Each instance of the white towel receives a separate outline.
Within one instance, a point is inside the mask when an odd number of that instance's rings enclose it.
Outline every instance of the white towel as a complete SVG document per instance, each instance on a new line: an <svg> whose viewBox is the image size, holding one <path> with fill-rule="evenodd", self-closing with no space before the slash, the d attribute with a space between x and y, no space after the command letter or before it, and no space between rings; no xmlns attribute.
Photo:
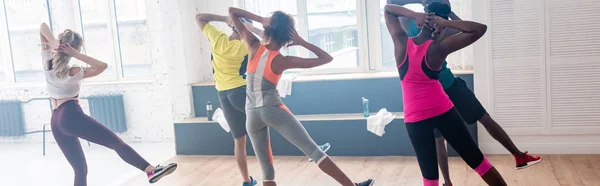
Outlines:
<svg viewBox="0 0 600 186"><path fill-rule="evenodd" d="M377 114L373 116L369 116L367 119L367 130L381 137L385 132L385 126L395 119L396 116L392 113L388 112L387 109L383 108Z"/></svg>
<svg viewBox="0 0 600 186"><path fill-rule="evenodd" d="M298 76L295 74L291 74L293 75L283 75L279 81L277 87L276 87L280 95L280 97L284 98L292 93L292 86L293 80Z"/></svg>
<svg viewBox="0 0 600 186"><path fill-rule="evenodd" d="M212 119L218 123L227 133L228 131L229 133L230 129L223 113L221 109L219 108L217 108L213 114Z"/></svg>

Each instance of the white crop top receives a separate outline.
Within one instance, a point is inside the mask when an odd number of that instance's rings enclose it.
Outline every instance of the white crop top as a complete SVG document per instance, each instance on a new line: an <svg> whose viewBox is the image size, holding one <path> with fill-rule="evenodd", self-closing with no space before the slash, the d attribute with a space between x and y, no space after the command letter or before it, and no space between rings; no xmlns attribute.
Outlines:
<svg viewBox="0 0 600 186"><path fill-rule="evenodd" d="M68 76L64 78L60 78L54 75L54 70L49 68L49 63L48 61L52 60L54 52L50 49L42 50L41 56L46 80L46 85L48 93L50 97L56 99L73 98L79 95L80 88L81 82L84 78L83 77L85 69L84 67L80 67L80 71L76 74L72 76ZM48 45L48 43L44 43L43 45Z"/></svg>

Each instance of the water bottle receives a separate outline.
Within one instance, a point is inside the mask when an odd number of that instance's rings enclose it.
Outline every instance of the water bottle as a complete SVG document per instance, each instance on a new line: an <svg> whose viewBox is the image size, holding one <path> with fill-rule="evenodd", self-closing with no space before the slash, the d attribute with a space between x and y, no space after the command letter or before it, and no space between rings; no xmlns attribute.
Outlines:
<svg viewBox="0 0 600 186"><path fill-rule="evenodd" d="M213 121L212 117L214 112L213 110L213 106L211 102L212 101L208 101L206 105L206 109L207 113L208 121Z"/></svg>
<svg viewBox="0 0 600 186"><path fill-rule="evenodd" d="M362 96L363 104L363 112L365 119L367 116L368 118L370 114L369 109L369 100L363 97Z"/></svg>

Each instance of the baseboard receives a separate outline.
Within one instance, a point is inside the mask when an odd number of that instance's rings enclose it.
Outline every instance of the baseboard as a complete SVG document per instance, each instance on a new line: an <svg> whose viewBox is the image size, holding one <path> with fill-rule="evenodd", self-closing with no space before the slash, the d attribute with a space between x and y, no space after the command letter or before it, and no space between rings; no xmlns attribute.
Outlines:
<svg viewBox="0 0 600 186"><path fill-rule="evenodd" d="M566 143L562 144L550 143L540 143L536 144L533 143L529 144L519 144L518 148L523 151L527 151L533 154L600 154L600 143L586 143L588 144L580 143ZM485 154L509 154L509 152L502 146L499 143L495 142L495 144L484 144L480 143L480 147L481 151Z"/></svg>

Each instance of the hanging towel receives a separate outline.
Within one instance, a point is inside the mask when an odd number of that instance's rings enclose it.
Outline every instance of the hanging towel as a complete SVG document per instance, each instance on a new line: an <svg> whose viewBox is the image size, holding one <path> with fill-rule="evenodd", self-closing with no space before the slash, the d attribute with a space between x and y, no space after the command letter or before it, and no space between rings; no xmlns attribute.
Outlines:
<svg viewBox="0 0 600 186"><path fill-rule="evenodd" d="M293 80L298 76L295 74L291 74L293 75L283 75L278 84L277 87L276 87L280 95L280 97L284 98L289 95L291 95L292 89L292 84Z"/></svg>
<svg viewBox="0 0 600 186"><path fill-rule="evenodd" d="M383 108L375 115L369 116L367 119L367 130L381 137L385 132L385 126L391 122L392 121L393 121L396 116L392 113L387 111L387 109Z"/></svg>
<svg viewBox="0 0 600 186"><path fill-rule="evenodd" d="M213 121L216 121L226 132L230 132L230 129L224 115L223 111L219 108L217 108L214 113L212 117Z"/></svg>

